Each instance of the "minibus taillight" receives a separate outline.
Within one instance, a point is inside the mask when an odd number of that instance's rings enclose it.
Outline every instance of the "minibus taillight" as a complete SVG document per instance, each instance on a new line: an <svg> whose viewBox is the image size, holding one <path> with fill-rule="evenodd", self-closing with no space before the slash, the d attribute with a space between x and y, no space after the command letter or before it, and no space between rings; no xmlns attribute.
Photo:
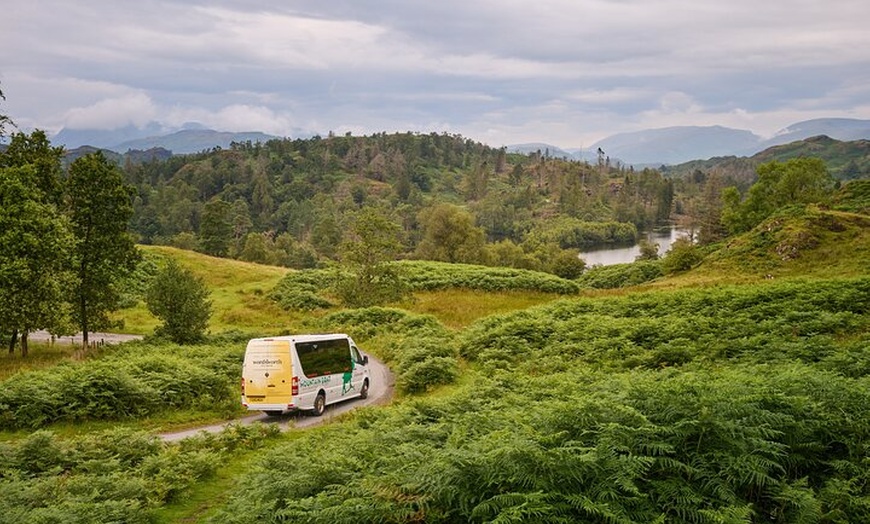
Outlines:
<svg viewBox="0 0 870 524"><path fill-rule="evenodd" d="M245 380L243 376L241 379L241 394L244 395L245 393Z"/></svg>
<svg viewBox="0 0 870 524"><path fill-rule="evenodd" d="M292 389L291 391L292 395L298 395L299 393L299 381L297 376L293 376L292 378L291 385Z"/></svg>

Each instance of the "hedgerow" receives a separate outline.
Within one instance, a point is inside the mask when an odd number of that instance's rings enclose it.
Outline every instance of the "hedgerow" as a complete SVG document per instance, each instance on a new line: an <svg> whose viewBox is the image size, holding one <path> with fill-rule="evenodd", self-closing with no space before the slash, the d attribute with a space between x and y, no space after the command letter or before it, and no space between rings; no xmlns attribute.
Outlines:
<svg viewBox="0 0 870 524"><path fill-rule="evenodd" d="M434 290L458 288L486 291L501 291L512 290L533 291L571 295L579 292L579 286L573 281L547 273L513 268L480 266L463 264L453 264L442 262L420 261L401 261L402 266L410 287L415 290Z"/></svg>
<svg viewBox="0 0 870 524"><path fill-rule="evenodd" d="M639 285L664 276L661 261L637 261L632 263L620 264L605 266L594 266L586 270L576 281L582 287L587 287L597 289L611 289Z"/></svg>
<svg viewBox="0 0 870 524"><path fill-rule="evenodd" d="M456 288L485 291L533 291L569 295L578 294L580 287L577 282L546 273L521 269L423 261L401 261L395 263L399 267L403 285L413 291L430 291ZM340 280L341 270L337 268L327 268L289 272L268 295L286 310L311 310L328 308L336 305L329 299L334 283Z"/></svg>

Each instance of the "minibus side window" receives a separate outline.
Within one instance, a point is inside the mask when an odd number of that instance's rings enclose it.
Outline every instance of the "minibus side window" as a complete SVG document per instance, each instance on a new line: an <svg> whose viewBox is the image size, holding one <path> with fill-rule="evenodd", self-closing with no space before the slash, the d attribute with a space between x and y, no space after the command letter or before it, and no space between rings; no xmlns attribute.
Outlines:
<svg viewBox="0 0 870 524"><path fill-rule="evenodd" d="M313 377L350 371L351 363L348 339L336 339L311 342L297 343L296 348L303 374L308 377Z"/></svg>

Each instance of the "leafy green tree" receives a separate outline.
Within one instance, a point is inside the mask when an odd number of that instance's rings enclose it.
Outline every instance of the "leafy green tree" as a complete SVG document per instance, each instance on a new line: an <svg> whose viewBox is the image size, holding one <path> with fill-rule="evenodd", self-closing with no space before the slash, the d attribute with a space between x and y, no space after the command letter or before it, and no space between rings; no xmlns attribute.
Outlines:
<svg viewBox="0 0 870 524"><path fill-rule="evenodd" d="M585 270L586 266L585 262L580 258L578 253L574 250L569 249L559 250L559 252L551 261L549 265L549 272L566 279L575 279L581 276Z"/></svg>
<svg viewBox="0 0 870 524"><path fill-rule="evenodd" d="M248 205L246 200L242 198L238 198L231 204L231 215L233 238L235 242L242 245L245 237L251 231L253 224Z"/></svg>
<svg viewBox="0 0 870 524"><path fill-rule="evenodd" d="M273 256L274 247L273 242L267 233L248 233L244 238L243 245L238 258L245 261L263 264L269 264L273 262L274 254Z"/></svg>
<svg viewBox="0 0 870 524"><path fill-rule="evenodd" d="M37 174L34 166L0 168L0 327L3 332L22 333L21 344L22 357L27 355L27 332L45 328L52 333L61 334L70 332L69 307L65 300L65 294L70 282L67 254L72 250L73 240L68 223L54 205L44 201L42 192L36 188ZM9 350L14 350L14 338Z"/></svg>
<svg viewBox="0 0 870 524"><path fill-rule="evenodd" d="M639 241L640 254L634 259L638 261L651 261L659 259L658 251L659 245L650 241L646 238L644 238Z"/></svg>
<svg viewBox="0 0 870 524"><path fill-rule="evenodd" d="M774 161L760 165L757 170L759 180L749 188L747 198L741 202L735 197L734 190L727 190L723 195L725 206L722 219L731 233L740 233L753 228L777 210L785 206L794 204L801 205L824 202L833 194L834 182L822 160L817 158L797 158L782 162Z"/></svg>
<svg viewBox="0 0 870 524"><path fill-rule="evenodd" d="M327 209L322 209L318 212L316 221L313 225L311 235L311 243L319 253L331 258L336 256L336 250L341 242L342 236L342 231L331 204Z"/></svg>
<svg viewBox="0 0 870 524"><path fill-rule="evenodd" d="M485 237L483 230L474 225L474 217L468 212L456 206L449 204L439 204L422 212L420 221L423 228L423 237L416 252L417 258L455 263L481 263L485 255L484 249Z"/></svg>
<svg viewBox="0 0 870 524"><path fill-rule="evenodd" d="M100 151L80 158L71 164L66 185L67 208L75 240L75 246L72 253L75 279L72 289L74 309L74 320L83 333L83 347L87 347L89 331L108 328L113 325L108 318L108 312L116 307L120 295L115 286L117 281L134 270L140 255L128 230L128 224L133 213L133 189L125 184L119 168L109 162Z"/></svg>
<svg viewBox="0 0 870 524"><path fill-rule="evenodd" d="M364 208L355 217L340 246L340 257L345 274L336 284L337 293L344 303L351 307L365 307L393 302L401 299L406 294L406 287L397 266L391 263L402 250L401 227L374 208Z"/></svg>
<svg viewBox="0 0 870 524"><path fill-rule="evenodd" d="M686 238L679 238L671 244L671 247L662 260L662 268L665 273L671 274L688 270L702 261L703 256L698 247L690 240Z"/></svg>
<svg viewBox="0 0 870 524"><path fill-rule="evenodd" d="M712 243L722 239L727 235L727 231L722 223L723 205L724 205L723 194L723 185L720 176L714 174L707 178L703 191L699 205L698 216L698 239L700 244L704 245Z"/></svg>
<svg viewBox="0 0 870 524"><path fill-rule="evenodd" d="M22 133L13 134L9 145L0 158L0 167L8 167L32 165L36 174L35 185L42 193L44 200L57 205L61 203L62 188L61 183L61 160L64 154L64 147L52 147L44 131L36 130L29 135Z"/></svg>
<svg viewBox="0 0 870 524"><path fill-rule="evenodd" d="M156 334L166 336L171 340L179 344L188 344L202 340L208 327L208 321L212 313L212 303L209 299L210 291L202 279L170 258L164 268L158 272L146 294L146 303L149 311L164 323L156 329Z"/></svg>

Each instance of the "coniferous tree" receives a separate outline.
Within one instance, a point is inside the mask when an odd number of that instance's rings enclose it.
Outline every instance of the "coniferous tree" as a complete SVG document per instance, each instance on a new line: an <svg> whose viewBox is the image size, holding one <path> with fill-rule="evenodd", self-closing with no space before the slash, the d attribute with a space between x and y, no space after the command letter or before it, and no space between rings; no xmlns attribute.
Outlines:
<svg viewBox="0 0 870 524"><path fill-rule="evenodd" d="M6 127L14 125L14 124L9 116L4 114L0 113L0 137L4 137L6 133ZM0 100L5 100L5 96L2 90L0 90Z"/></svg>
<svg viewBox="0 0 870 524"><path fill-rule="evenodd" d="M212 199L203 207L199 235L199 243L203 251L207 254L220 257L226 256L232 241L233 227L230 203L217 199Z"/></svg>

